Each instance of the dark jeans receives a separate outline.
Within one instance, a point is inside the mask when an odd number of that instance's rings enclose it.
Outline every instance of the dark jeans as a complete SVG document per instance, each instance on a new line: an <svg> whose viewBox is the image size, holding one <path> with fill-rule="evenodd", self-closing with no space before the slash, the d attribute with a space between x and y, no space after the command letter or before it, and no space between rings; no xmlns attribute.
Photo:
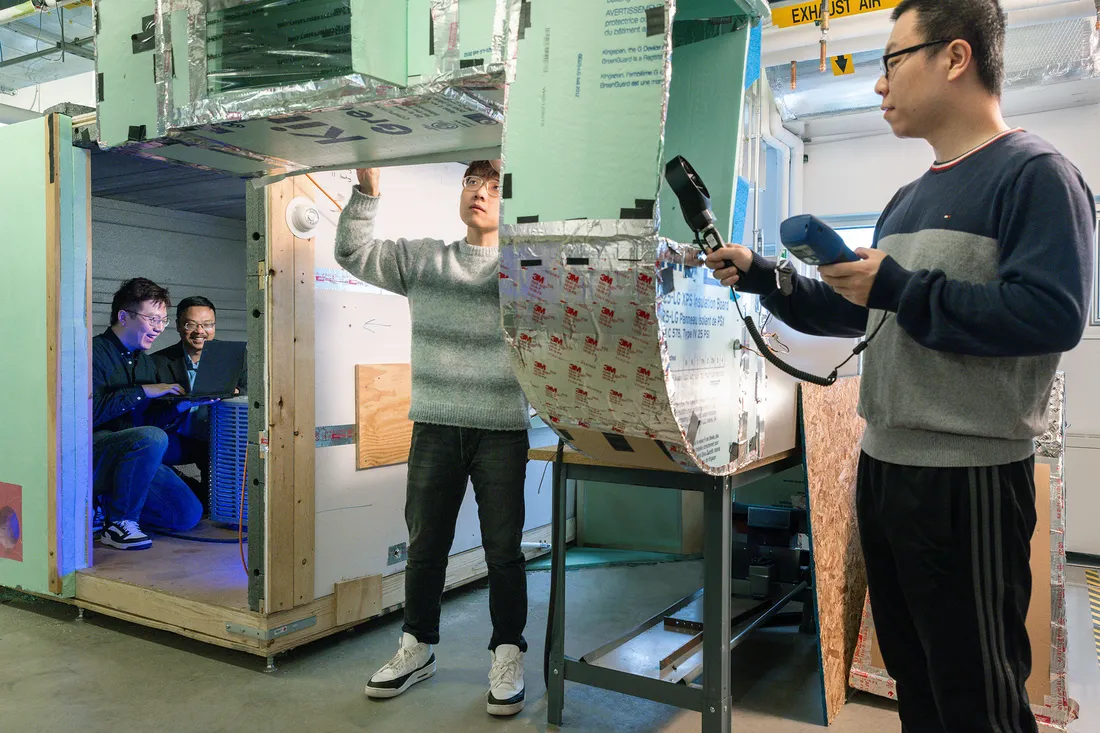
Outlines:
<svg viewBox="0 0 1100 733"><path fill-rule="evenodd" d="M896 681L902 730L908 733L1034 733L1037 729L1024 686L1031 667L1031 648L1025 625L1031 593L1030 541L1036 525L1034 459L996 467L968 468L920 468L881 463L864 454L860 459L857 487L857 508L874 621L885 668Z"/></svg>
<svg viewBox="0 0 1100 733"><path fill-rule="evenodd" d="M527 618L527 588L525 562L521 544L525 515L524 490L529 443L526 431L494 431L415 423L409 460L405 515L410 536L405 577L406 600L403 629L422 643L438 644L441 606L449 554L454 540L457 519L469 479L474 487L488 572L490 612L493 628L490 650L502 644L514 644L526 653L527 647L523 634Z"/></svg>
<svg viewBox="0 0 1100 733"><path fill-rule="evenodd" d="M190 486L202 505L203 513L207 514L209 510L210 489L209 474L210 461L209 454L209 442L173 432L168 434L168 444L162 460L164 465L173 467L194 464L199 468L201 477L199 486L192 486L189 481L184 481Z"/></svg>
<svg viewBox="0 0 1100 733"><path fill-rule="evenodd" d="M201 519L202 506L190 489L173 471L161 463L169 441L166 432L156 427L139 427L118 431L98 431L93 434L93 494L103 502L108 523L123 520L137 521L141 524L171 531L183 531L193 528Z"/></svg>

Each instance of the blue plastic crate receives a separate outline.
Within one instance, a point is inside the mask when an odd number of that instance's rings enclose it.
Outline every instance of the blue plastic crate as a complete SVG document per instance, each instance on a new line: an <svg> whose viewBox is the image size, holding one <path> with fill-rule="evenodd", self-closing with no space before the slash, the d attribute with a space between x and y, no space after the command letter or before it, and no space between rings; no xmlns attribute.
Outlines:
<svg viewBox="0 0 1100 733"><path fill-rule="evenodd" d="M247 491L243 477L246 469L248 438L248 397L241 396L216 403L210 407L210 520L235 525L240 522L239 511L242 490ZM248 523L248 502L246 493L244 501L244 525Z"/></svg>

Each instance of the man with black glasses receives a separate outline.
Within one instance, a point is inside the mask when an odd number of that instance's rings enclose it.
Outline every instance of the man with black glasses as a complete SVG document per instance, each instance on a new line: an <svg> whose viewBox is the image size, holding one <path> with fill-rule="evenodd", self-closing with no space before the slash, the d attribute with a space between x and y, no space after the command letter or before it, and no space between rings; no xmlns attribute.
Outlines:
<svg viewBox="0 0 1100 733"><path fill-rule="evenodd" d="M903 730L913 732L1034 732L1037 728L1024 685L1032 668L1026 621L1031 593L1030 542L1036 523L1034 439L1046 429L1046 411L1060 355L1078 345L1088 320L1095 226L1093 196L1080 172L1044 139L1006 125L999 108L1004 72L1005 19L997 0L901 0L876 89L895 136L926 139L936 156L929 171L897 192L878 220L872 249L856 249L861 261L819 268L824 282L796 276L789 297L776 291L774 264L737 245L707 257L720 281L763 296L767 309L797 330L819 335L856 337L882 327L865 352L859 412L867 421L857 479L857 509L876 631L887 670L896 681Z"/></svg>
<svg viewBox="0 0 1100 733"><path fill-rule="evenodd" d="M158 403L158 398L185 393L179 384L158 382L153 360L145 353L169 323L166 313L170 303L168 291L143 277L126 281L112 298L110 327L92 339L93 493L106 512L105 527L100 543L122 550L139 550L151 547L151 539L141 530L141 523L171 531L189 530L200 521L202 509L200 502L174 472L162 464L170 430L191 406L188 402Z"/></svg>
<svg viewBox="0 0 1100 733"><path fill-rule="evenodd" d="M180 337L180 341L152 355L159 381L179 384L185 388L185 393L193 393L202 360L204 346L216 337L217 314L214 303L202 296L191 296L180 301L176 309L176 330ZM190 486L203 505L204 513L208 512L210 491L209 476L210 407L205 405L191 407L174 431L169 432L169 444L163 459L164 464L173 467L195 464L199 469L201 478L197 485L192 478L181 476ZM247 391L247 369L242 369L237 381L237 393L242 394Z"/></svg>

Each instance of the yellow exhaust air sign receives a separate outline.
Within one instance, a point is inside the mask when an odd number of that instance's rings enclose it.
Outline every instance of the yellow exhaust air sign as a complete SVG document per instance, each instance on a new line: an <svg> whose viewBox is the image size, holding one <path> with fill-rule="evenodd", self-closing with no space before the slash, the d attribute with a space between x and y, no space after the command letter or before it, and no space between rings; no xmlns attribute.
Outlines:
<svg viewBox="0 0 1100 733"><path fill-rule="evenodd" d="M796 3L782 7L772 6L772 21L775 26L782 27L788 27L819 22L821 18L821 0L811 0L808 2ZM895 8L901 0L829 0L830 20L874 11Z"/></svg>

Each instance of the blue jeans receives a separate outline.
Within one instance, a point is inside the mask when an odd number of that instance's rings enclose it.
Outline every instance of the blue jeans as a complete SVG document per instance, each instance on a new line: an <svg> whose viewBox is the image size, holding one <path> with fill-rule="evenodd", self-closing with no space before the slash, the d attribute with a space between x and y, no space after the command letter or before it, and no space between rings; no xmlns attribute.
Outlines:
<svg viewBox="0 0 1100 733"><path fill-rule="evenodd" d="M141 524L171 531L184 531L193 528L202 518L202 506L199 500L184 482L161 461L169 443L167 433L159 428L146 426L116 431L98 431L93 434L93 496L102 497L108 523L124 520L137 521Z"/></svg>
<svg viewBox="0 0 1100 733"><path fill-rule="evenodd" d="M481 528L482 543L488 568L490 614L493 628L489 649L495 650L501 644L514 644L526 653L527 644L523 636L528 608L525 560L521 545L525 515L524 494L528 447L527 431L494 431L415 423L409 460L405 514L410 537L405 576L406 601L403 630L422 643L438 644L441 608L447 565L468 480L472 480Z"/></svg>

